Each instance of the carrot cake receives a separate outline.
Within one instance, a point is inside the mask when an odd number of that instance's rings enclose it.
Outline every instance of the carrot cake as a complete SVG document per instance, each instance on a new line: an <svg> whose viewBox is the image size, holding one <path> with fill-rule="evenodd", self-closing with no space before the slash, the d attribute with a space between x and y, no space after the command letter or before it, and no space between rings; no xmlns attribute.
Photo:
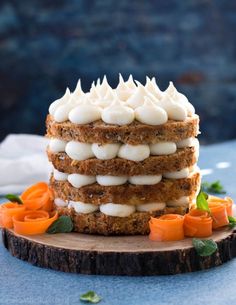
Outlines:
<svg viewBox="0 0 236 305"><path fill-rule="evenodd" d="M47 128L47 136L50 140L47 151L49 159L52 163L54 168L50 180L50 184L55 196L54 204L60 215L70 215L74 224L74 231L84 233L110 235L122 235L149 234L148 222L151 216L157 216L169 213L185 214L195 199L200 186L200 172L197 166L199 151L199 143L197 139L199 132L199 117L195 113L194 107L182 93L178 92L171 81L166 91L161 91L157 85L155 78L151 79L147 77L145 85L133 80L131 75L126 82L120 74L118 86L114 89L108 84L106 77L92 84L89 92L83 92L79 81L73 93L67 88L63 97L53 102L50 106L46 122Z"/></svg>

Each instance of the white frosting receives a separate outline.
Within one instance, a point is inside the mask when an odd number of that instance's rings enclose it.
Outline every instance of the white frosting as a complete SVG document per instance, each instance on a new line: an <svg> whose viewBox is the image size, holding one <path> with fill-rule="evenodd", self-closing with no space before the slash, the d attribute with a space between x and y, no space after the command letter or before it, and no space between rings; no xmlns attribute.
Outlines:
<svg viewBox="0 0 236 305"><path fill-rule="evenodd" d="M70 97L70 92L69 88L67 88L65 94L59 99L58 99L51 104L49 108L49 112L51 115L55 115L54 114L58 108L59 107L69 101Z"/></svg>
<svg viewBox="0 0 236 305"><path fill-rule="evenodd" d="M167 202L167 206L173 207L177 207L181 206L186 207L189 203L189 197L187 196L181 196L183 197L178 198L180 199L174 200Z"/></svg>
<svg viewBox="0 0 236 305"><path fill-rule="evenodd" d="M106 215L110 216L121 217L127 217L131 215L131 214L135 212L135 206L122 204L106 203L108 204L102 204L100 207L100 211Z"/></svg>
<svg viewBox="0 0 236 305"><path fill-rule="evenodd" d="M130 87L132 83L132 79L129 80L129 84L127 84L125 83L123 78L121 74L119 74L119 83L116 89L116 93L118 98L122 101L126 101L132 94L134 88L132 88Z"/></svg>
<svg viewBox="0 0 236 305"><path fill-rule="evenodd" d="M120 148L118 153L118 157L138 162L138 161L142 161L150 156L150 149L148 145L138 145L122 144Z"/></svg>
<svg viewBox="0 0 236 305"><path fill-rule="evenodd" d="M134 109L136 109L138 107L142 106L144 102L144 98L146 94L145 88L140 83L139 85L134 91L134 92L129 98L126 103L129 106Z"/></svg>
<svg viewBox="0 0 236 305"><path fill-rule="evenodd" d="M104 97L98 97L100 98L95 101L95 103L96 105L102 108L104 108L108 107L117 96L115 92L112 88L109 88L106 93Z"/></svg>
<svg viewBox="0 0 236 305"><path fill-rule="evenodd" d="M76 103L77 102L78 102L83 99L83 98L85 95L85 94L82 89L81 86L81 80L79 79L77 83L76 87L74 91L71 95L72 100Z"/></svg>
<svg viewBox="0 0 236 305"><path fill-rule="evenodd" d="M100 98L99 97L99 96L97 92L97 89L94 82L91 84L91 87L89 93L88 92L89 98L94 99Z"/></svg>
<svg viewBox="0 0 236 305"><path fill-rule="evenodd" d="M127 181L127 177L125 176L107 176L97 175L96 177L97 183L104 186L121 185L126 183Z"/></svg>
<svg viewBox="0 0 236 305"><path fill-rule="evenodd" d="M161 100L162 105L163 107L166 111L169 119L181 121L185 120L187 117L187 111L184 106L175 102L174 101L171 96L170 96L167 94L165 94Z"/></svg>
<svg viewBox="0 0 236 305"><path fill-rule="evenodd" d="M69 205L67 205L71 208L74 208L75 212L78 213L87 214L92 213L98 210L99 208L98 206L93 204L80 202L81 201L69 201Z"/></svg>
<svg viewBox="0 0 236 305"><path fill-rule="evenodd" d="M98 96L103 97L105 96L107 91L110 89L111 89L111 88L108 83L106 76L105 75L101 84L99 84L100 80L99 78L99 82L97 84L96 89L97 87L97 92Z"/></svg>
<svg viewBox="0 0 236 305"><path fill-rule="evenodd" d="M145 96L144 99L144 103L143 105L136 108L135 111L135 119L142 123L152 125L158 125L163 124L167 122L168 118L166 111L160 107L156 105L151 101L150 97Z"/></svg>
<svg viewBox="0 0 236 305"><path fill-rule="evenodd" d="M70 111L73 109L74 105L75 104L69 102L66 104L62 105L58 107L53 116L54 116L54 120L59 123L64 122L68 120Z"/></svg>
<svg viewBox="0 0 236 305"><path fill-rule="evenodd" d="M112 159L116 157L120 147L120 144L101 144L95 143L93 144L92 145L92 150L97 159L106 160Z"/></svg>
<svg viewBox="0 0 236 305"><path fill-rule="evenodd" d="M146 91L148 94L152 94L154 96L159 100L162 98L163 94L163 93L159 88L156 83L156 79L154 77L151 79L148 77L146 77L146 82L145 87Z"/></svg>
<svg viewBox="0 0 236 305"><path fill-rule="evenodd" d="M90 91L86 93L82 91L80 79L73 93L67 88L65 95L52 103L49 108L49 112L54 118L54 120L60 123L70 119L70 121L76 124L87 124L95 121L101 118L106 123L111 124L124 125L132 123L135 118L145 124L155 125L164 124L168 118L181 121L186 119L186 117L194 115L195 111L194 107L190 104L186 96L176 90L171 81L164 93L157 86L155 78L151 79L147 77L145 86L135 80L135 83L131 74L126 82L120 74L119 79L119 83L116 89L112 89L108 83L105 75L101 84L99 78L96 83L92 83Z"/></svg>
<svg viewBox="0 0 236 305"><path fill-rule="evenodd" d="M65 149L67 142L64 141L59 139L50 139L49 146L50 151L54 153L63 152L65 151Z"/></svg>
<svg viewBox="0 0 236 305"><path fill-rule="evenodd" d="M82 187L83 186L92 184L96 182L96 178L95 176L91 176L78 174L71 174L69 175L68 176L68 180L73 187L78 188Z"/></svg>
<svg viewBox="0 0 236 305"><path fill-rule="evenodd" d="M175 153L177 149L176 144L173 142L158 142L160 143L152 144L150 145L150 149L151 155L167 155Z"/></svg>
<svg viewBox="0 0 236 305"><path fill-rule="evenodd" d="M81 161L84 160L94 157L94 155L92 149L92 145L90 144L80 142L76 141L71 141L66 144L65 150L69 157L75 160Z"/></svg>
<svg viewBox="0 0 236 305"><path fill-rule="evenodd" d="M185 109L188 115L190 116L194 114L195 112L195 110L192 104L190 103L185 95L179 92L178 92L173 83L174 82L170 82L168 87L165 92L170 97L177 103L182 105Z"/></svg>
<svg viewBox="0 0 236 305"><path fill-rule="evenodd" d="M104 108L102 111L102 120L106 123L110 124L125 125L132 123L134 119L134 111L123 103L117 99L115 99L112 104L108 107Z"/></svg>
<svg viewBox="0 0 236 305"><path fill-rule="evenodd" d="M152 185L156 184L160 182L162 178L162 175L141 175L137 176L132 176L128 179L131 184L140 185Z"/></svg>
<svg viewBox="0 0 236 305"><path fill-rule="evenodd" d="M68 174L66 173L61 172L54 168L53 171L53 175L55 179L55 180L62 181L67 181L68 177Z"/></svg>
<svg viewBox="0 0 236 305"><path fill-rule="evenodd" d="M195 138L193 137L189 137L191 138L187 138L176 143L177 147L180 148L190 147L194 146L194 142Z"/></svg>
<svg viewBox="0 0 236 305"><path fill-rule="evenodd" d="M136 89L136 86L134 82L133 77L131 74L128 79L125 83L128 88L131 89Z"/></svg>
<svg viewBox="0 0 236 305"><path fill-rule="evenodd" d="M199 145L200 147L199 140L196 138L194 138L193 142L195 149L195 154L197 161L199 157L199 148L200 150Z"/></svg>
<svg viewBox="0 0 236 305"><path fill-rule="evenodd" d="M142 212L151 212L155 211L162 210L166 207L166 204L164 203L147 203L145 204L141 204L136 206L137 211Z"/></svg>
<svg viewBox="0 0 236 305"><path fill-rule="evenodd" d="M55 198L54 200L54 204L59 207L66 207L68 204L69 203L60 198Z"/></svg>
<svg viewBox="0 0 236 305"><path fill-rule="evenodd" d="M79 124L87 124L95 121L100 119L101 117L101 108L97 106L93 105L85 100L82 104L80 104L74 108L69 112L69 119L72 123Z"/></svg>
<svg viewBox="0 0 236 305"><path fill-rule="evenodd" d="M173 179L179 179L186 178L188 177L190 172L189 169L190 168L185 168L179 171L171 172L164 173L163 176L164 178Z"/></svg>

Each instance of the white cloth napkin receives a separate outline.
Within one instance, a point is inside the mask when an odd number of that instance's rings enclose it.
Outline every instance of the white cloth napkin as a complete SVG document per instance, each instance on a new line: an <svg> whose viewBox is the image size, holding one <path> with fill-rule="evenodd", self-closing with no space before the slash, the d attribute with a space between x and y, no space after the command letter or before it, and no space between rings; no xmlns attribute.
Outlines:
<svg viewBox="0 0 236 305"><path fill-rule="evenodd" d="M47 139L41 136L35 135L17 134L11 134L6 137L4 141L0 145L0 195L11 193L17 194L22 192L27 187L37 182L42 181L48 182L51 169L51 165L47 159L46 151L46 147L48 143Z"/></svg>

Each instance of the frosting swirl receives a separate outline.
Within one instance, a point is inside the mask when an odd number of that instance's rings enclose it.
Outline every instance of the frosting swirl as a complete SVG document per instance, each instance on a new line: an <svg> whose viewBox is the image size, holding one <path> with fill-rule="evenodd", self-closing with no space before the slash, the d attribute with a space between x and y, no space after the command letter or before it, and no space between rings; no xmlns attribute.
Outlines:
<svg viewBox="0 0 236 305"><path fill-rule="evenodd" d="M131 97L127 100L126 104L132 108L135 109L138 107L143 105L145 94L146 96L146 92L144 86L143 86L139 83L137 88L135 89L134 94L130 96Z"/></svg>
<svg viewBox="0 0 236 305"><path fill-rule="evenodd" d="M144 124L155 125L164 124L168 119L172 120L183 121L189 116L193 116L196 111L185 95L177 91L177 90L171 81L168 87L163 93L159 88L154 77L151 79L147 76L145 86L138 81L134 81L131 74L126 82L119 73L119 82L116 88L112 90L105 75L102 81L98 80L92 83L89 93L82 90L80 78L78 81L75 90L71 93L67 87L65 94L59 99L53 102L49 108L49 113L53 116L55 121L59 123L69 120L75 124L88 124L97 120L102 119L106 124L124 125L131 124L135 119Z"/></svg>
<svg viewBox="0 0 236 305"><path fill-rule="evenodd" d="M145 96L144 99L144 103L143 105L136 108L135 111L135 119L142 123L152 125L159 125L163 124L167 122L168 118L166 111L164 110L160 107L154 104L149 97Z"/></svg>
<svg viewBox="0 0 236 305"><path fill-rule="evenodd" d="M110 124L125 125L132 123L134 119L134 111L123 103L117 99L115 99L112 104L108 107L104 108L102 111L102 120L106 123Z"/></svg>
<svg viewBox="0 0 236 305"><path fill-rule="evenodd" d="M150 156L150 149L148 145L138 145L122 144L120 148L118 153L118 157L138 162L138 161L142 161Z"/></svg>
<svg viewBox="0 0 236 305"><path fill-rule="evenodd" d="M88 99L85 99L82 104L80 104L74 108L69 112L69 119L72 123L79 124L87 124L95 121L100 119L101 117L101 108L92 104Z"/></svg>
<svg viewBox="0 0 236 305"><path fill-rule="evenodd" d="M82 187L83 186L92 184L96 182L96 178L95 176L91 176L78 174L71 174L69 175L68 176L68 180L73 187L78 188Z"/></svg>
<svg viewBox="0 0 236 305"><path fill-rule="evenodd" d="M103 144L93 143L92 146L92 150L96 158L103 160L108 160L112 159L116 157L120 147L120 144Z"/></svg>
<svg viewBox="0 0 236 305"><path fill-rule="evenodd" d="M91 144L84 143L76 141L71 141L66 144L65 150L68 156L72 159L79 161L81 161L94 157L94 155L92 151Z"/></svg>
<svg viewBox="0 0 236 305"><path fill-rule="evenodd" d="M102 204L100 207L100 211L106 215L111 216L122 217L126 217L130 216L134 211L135 213L135 206L123 204L105 203L107 204Z"/></svg>
<svg viewBox="0 0 236 305"><path fill-rule="evenodd" d="M78 213L87 214L92 213L98 210L99 208L98 206L93 204L80 202L81 201L69 201L68 207L71 208L73 208L77 214Z"/></svg>
<svg viewBox="0 0 236 305"><path fill-rule="evenodd" d="M66 88L66 92L65 93L61 98L54 101L49 107L49 112L51 115L55 115L54 114L58 108L60 106L65 104L70 98L70 92L69 88Z"/></svg>

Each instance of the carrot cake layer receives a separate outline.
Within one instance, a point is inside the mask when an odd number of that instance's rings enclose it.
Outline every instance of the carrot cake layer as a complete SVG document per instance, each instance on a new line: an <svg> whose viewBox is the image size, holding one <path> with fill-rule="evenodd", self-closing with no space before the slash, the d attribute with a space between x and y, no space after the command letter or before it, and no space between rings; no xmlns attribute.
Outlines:
<svg viewBox="0 0 236 305"><path fill-rule="evenodd" d="M73 221L75 231L84 233L110 235L149 234L148 223L151 216L157 216L168 213L175 213L184 214L195 200L200 187L201 178L199 170L196 165L199 153L199 143L196 138L199 133L199 116L195 113L195 109L186 96L178 91L171 81L166 91L161 91L156 83L155 77L151 79L147 77L145 86L131 77L125 82L120 74L118 87L112 88L108 83L106 77L92 84L89 92L83 92L79 80L73 93L67 88L65 94L50 105L46 122L47 132L46 136L50 139L47 151L49 159L54 167L50 180L50 185L54 195L54 204L61 214L70 215Z"/></svg>
<svg viewBox="0 0 236 305"><path fill-rule="evenodd" d="M57 138L66 141L77 141L87 143L98 143L102 144L109 143L118 143L120 142L134 145L141 144L146 144L170 141L173 142L177 142L190 137L196 137L199 133L199 117L195 113L192 117L188 117L183 121L179 121L169 120L163 124L154 126L145 124L135 121L128 125L122 125L122 126L111 124L107 124L100 120L86 124L76 124L69 121L60 122L56 122L51 115L48 115L46 122L47 130L47 137L52 138Z"/></svg>
<svg viewBox="0 0 236 305"><path fill-rule="evenodd" d="M145 235L149 233L149 227L148 223L151 216L156 217L164 214L173 213L184 215L187 209L184 207L167 207L161 211L149 212L136 212L127 217L116 217L105 215L104 213L100 212L89 213L89 214L76 213L74 209L68 208L58 208L59 214L62 215L66 215L70 216L73 222L74 226L74 231L81 233L93 234L110 235Z"/></svg>
<svg viewBox="0 0 236 305"><path fill-rule="evenodd" d="M168 172L178 171L184 168L192 166L197 162L197 156L198 152L196 147L187 147L185 148L179 149L174 153L169 155L151 156L144 160L138 162L121 158L116 158L108 160L104 160L93 158L81 161L71 159L65 152L52 153L49 149L48 152L48 156L54 167L58 171L70 174L77 173L87 175L115 175L113 176L126 175L130 176L139 175L156 175Z"/></svg>
<svg viewBox="0 0 236 305"><path fill-rule="evenodd" d="M183 196L193 196L198 191L200 183L200 172L193 172L188 178L180 179L163 179L158 183L154 185L135 185L130 183L126 183L122 185L118 185L106 186L95 183L77 188L72 186L68 181L58 181L51 177L50 184L54 191L55 197L61 198L64 200L80 201L86 203L98 205L111 202L116 203L136 205L137 204L153 202L165 202L177 199Z"/></svg>

